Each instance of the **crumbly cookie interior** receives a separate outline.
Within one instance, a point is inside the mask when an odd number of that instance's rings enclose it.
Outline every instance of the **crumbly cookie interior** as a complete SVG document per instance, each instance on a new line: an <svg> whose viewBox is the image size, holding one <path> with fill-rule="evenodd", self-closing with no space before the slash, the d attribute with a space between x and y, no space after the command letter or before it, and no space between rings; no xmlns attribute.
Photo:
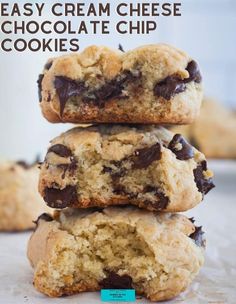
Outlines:
<svg viewBox="0 0 236 304"><path fill-rule="evenodd" d="M155 194L155 188L159 188L163 189L162 172L161 166L157 161L144 169L132 169L132 163L128 160L121 162L112 162L102 159L101 155L95 152L91 152L79 156L78 161L84 165L78 166L77 179L78 177L77 190L78 195L83 199L87 200L96 197L101 201L109 199L115 195L126 195L132 199L137 198L144 201L148 200L153 203L158 200Z"/></svg>
<svg viewBox="0 0 236 304"><path fill-rule="evenodd" d="M103 279L107 277L109 272L114 272L121 276L128 275L132 278L132 286L141 294L145 293L148 298L153 294L169 292L171 295L171 290L168 290L173 280L181 280L181 271L175 269L171 265L163 265L155 256L149 245L136 230L136 228L124 223L109 224L104 222L84 229L78 234L72 232L69 227L65 227L69 233L68 237L61 242L54 250L48 265L40 265L40 273L35 274L40 277L42 287L48 290L50 296L50 290L60 295L66 293L66 290L77 290L73 287L79 285L91 286L91 288L100 289L99 284ZM164 248L168 245L159 243ZM181 288L184 289L186 280Z"/></svg>

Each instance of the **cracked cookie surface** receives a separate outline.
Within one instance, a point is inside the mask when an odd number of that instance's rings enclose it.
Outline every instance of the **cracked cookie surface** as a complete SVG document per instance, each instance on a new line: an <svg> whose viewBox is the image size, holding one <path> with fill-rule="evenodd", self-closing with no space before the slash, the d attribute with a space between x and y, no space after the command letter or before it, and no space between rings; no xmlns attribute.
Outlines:
<svg viewBox="0 0 236 304"><path fill-rule="evenodd" d="M192 208L202 201L204 195L208 193L214 186L212 180L212 172L208 169L204 155L191 146L180 134L174 134L163 128L154 126L112 125L98 125L85 128L74 128L63 134L52 141L41 169L39 187L40 192L45 201L50 207L57 208L73 207L82 208L97 206L105 207L109 205L130 204L151 210L174 212L184 211Z"/></svg>
<svg viewBox="0 0 236 304"><path fill-rule="evenodd" d="M36 229L28 242L28 257L34 270L34 286L41 292L51 297L55 297L87 291L96 291L103 288L114 289L134 288L137 293L145 296L152 301L166 300L174 297L187 288L197 274L204 261L204 252L205 240L200 227L195 227L192 220L182 215L165 213L155 213L133 207L110 207L103 209L67 209L56 213L53 218L44 216L39 218Z"/></svg>
<svg viewBox="0 0 236 304"><path fill-rule="evenodd" d="M143 46L125 53L100 46L90 46L80 53L67 55L52 59L48 61L38 79L39 95L40 103L44 117L52 122L93 123L102 122L111 123L182 124L191 123L198 115L202 97L202 78L197 63L183 52L171 46L162 44Z"/></svg>

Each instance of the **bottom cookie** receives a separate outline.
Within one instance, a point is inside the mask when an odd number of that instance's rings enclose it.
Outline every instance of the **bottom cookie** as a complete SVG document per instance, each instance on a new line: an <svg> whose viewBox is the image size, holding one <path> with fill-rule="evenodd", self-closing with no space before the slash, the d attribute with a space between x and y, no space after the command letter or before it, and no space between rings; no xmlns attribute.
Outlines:
<svg viewBox="0 0 236 304"><path fill-rule="evenodd" d="M110 207L103 209L97 209L79 210L69 209L56 213L53 218L45 214L38 218L36 229L28 242L28 257L35 271L34 276L34 286L41 292L51 297L55 297L87 291L97 291L101 289L135 289L137 294L143 295L152 301L166 300L174 297L187 288L198 272L204 261L203 255L205 243L202 232L200 227L195 227L193 221L182 215L176 214L162 214L141 210L134 207Z"/></svg>

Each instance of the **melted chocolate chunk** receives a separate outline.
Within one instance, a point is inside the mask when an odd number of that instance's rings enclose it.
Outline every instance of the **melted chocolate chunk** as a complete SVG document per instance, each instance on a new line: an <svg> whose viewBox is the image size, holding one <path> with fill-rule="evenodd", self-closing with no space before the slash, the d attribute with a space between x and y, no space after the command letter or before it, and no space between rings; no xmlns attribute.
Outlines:
<svg viewBox="0 0 236 304"><path fill-rule="evenodd" d="M118 46L118 48L121 52L125 52L123 47L120 43Z"/></svg>
<svg viewBox="0 0 236 304"><path fill-rule="evenodd" d="M133 164L132 163L132 168L135 169L145 169L155 161L161 159L161 147L159 143L157 143L153 145L153 146L141 149L135 151L134 156L129 157L129 160L131 160Z"/></svg>
<svg viewBox="0 0 236 304"><path fill-rule="evenodd" d="M206 241L204 236L204 232L202 231L202 227L196 227L195 225L195 231L190 235L189 236L190 238L194 240L197 246L201 247L205 247Z"/></svg>
<svg viewBox="0 0 236 304"><path fill-rule="evenodd" d="M57 144L52 146L48 149L48 153L51 152L53 152L61 157L65 157L66 158L72 156L72 153L70 149L64 145L62 144Z"/></svg>
<svg viewBox="0 0 236 304"><path fill-rule="evenodd" d="M207 194L210 190L214 188L215 186L211 178L207 179L204 177L204 173L203 172L207 170L207 165L206 161L202 161L197 167L197 168L193 170L194 175L194 179L198 189L203 195Z"/></svg>
<svg viewBox="0 0 236 304"><path fill-rule="evenodd" d="M126 190L125 186L122 185L118 183L114 183L116 184L113 184L114 190L113 192L118 195L120 195L129 196L127 197L131 200L137 198L138 194L129 192Z"/></svg>
<svg viewBox="0 0 236 304"><path fill-rule="evenodd" d="M103 175L105 173L110 173L111 174L113 170L112 169L112 168L105 166L104 166L102 171Z"/></svg>
<svg viewBox="0 0 236 304"><path fill-rule="evenodd" d="M185 91L186 87L185 83L183 83L183 81L176 76L169 76L162 81L156 84L155 88L154 89L154 95L162 97L167 100L170 100L174 95Z"/></svg>
<svg viewBox="0 0 236 304"><path fill-rule="evenodd" d="M166 209L169 203L169 199L161 190L156 187L149 185L145 187L143 191L145 193L154 192L154 194L157 198L158 200L154 202L150 201L146 201L144 202L148 205L150 205L158 211L165 209Z"/></svg>
<svg viewBox="0 0 236 304"><path fill-rule="evenodd" d="M76 201L77 201L77 195L76 186L68 185L70 186L67 186L63 189L50 188L46 187L44 191L44 199L48 206L52 207L53 208L57 208L62 209L69 206Z"/></svg>
<svg viewBox="0 0 236 304"><path fill-rule="evenodd" d="M53 61L50 61L46 63L44 67L45 70L49 70L51 67L53 63Z"/></svg>
<svg viewBox="0 0 236 304"><path fill-rule="evenodd" d="M110 271L109 273L108 271L108 276L101 281L99 283L100 288L105 289L133 289L132 284L132 278L128 275L123 275L121 276L112 271Z"/></svg>
<svg viewBox="0 0 236 304"><path fill-rule="evenodd" d="M38 76L37 85L38 83L38 90L39 102L43 101L42 100L42 83L44 76L45 75L41 74Z"/></svg>
<svg viewBox="0 0 236 304"><path fill-rule="evenodd" d="M69 98L80 95L85 90L85 86L84 82L78 82L67 77L61 76L56 76L54 81L54 85L57 93L59 97L60 105L60 114L62 117L65 108L66 102L67 102Z"/></svg>
<svg viewBox="0 0 236 304"><path fill-rule="evenodd" d="M65 175L67 171L71 173L72 174L76 171L77 167L77 160L73 157L71 157L71 162L68 164L59 164L56 166L62 169L63 169L62 179L66 178L65 177Z"/></svg>
<svg viewBox="0 0 236 304"><path fill-rule="evenodd" d="M206 160L205 160L201 162L202 169L205 171L209 168L207 168L207 164Z"/></svg>
<svg viewBox="0 0 236 304"><path fill-rule="evenodd" d="M182 160L186 160L190 159L194 157L194 152L193 148L180 134L176 134L171 141L168 146L168 150L169 149L176 155L177 159ZM181 144L182 147L179 151L175 146L179 144Z"/></svg>
<svg viewBox="0 0 236 304"><path fill-rule="evenodd" d="M124 71L113 79L107 82L102 86L98 89L93 90L86 87L84 82L80 81L76 81L64 76L56 76L55 78L54 85L59 98L60 104L60 115L62 116L65 108L66 102L72 97L76 96L80 96L84 102L92 102L96 105L100 107L104 106L105 102L113 98L127 98L123 95L123 91L128 84L141 77L141 73L138 71L132 72L128 71Z"/></svg>
<svg viewBox="0 0 236 304"><path fill-rule="evenodd" d="M189 82L194 81L197 83L200 83L202 81L202 77L197 63L194 61L190 61L186 69L189 73L189 78L186 79L185 82Z"/></svg>
<svg viewBox="0 0 236 304"><path fill-rule="evenodd" d="M138 70L136 73L132 73L129 71L123 71L122 73L115 78L107 82L102 86L98 89L89 91L89 90L84 94L84 98L82 98L86 101L92 101L97 105L100 107L104 106L104 103L110 99L115 98L125 98L127 97L123 95L123 91L128 84L136 79L140 77L140 73Z"/></svg>
<svg viewBox="0 0 236 304"><path fill-rule="evenodd" d="M47 213L44 213L42 214L38 217L36 221L34 221L32 222L36 224L36 228L38 227L39 221L39 220L43 220L49 222L54 220L52 216L51 215Z"/></svg>
<svg viewBox="0 0 236 304"><path fill-rule="evenodd" d="M186 69L189 73L189 77L185 79L182 80L182 79L175 75L173 75L169 76L160 82L155 85L154 90L154 95L162 97L167 100L169 100L175 95L179 93L184 92L186 88L186 84L192 81L196 81L194 82L199 83L203 80L202 79L199 68L196 62L194 61L190 61L192 62L189 62L186 68Z"/></svg>

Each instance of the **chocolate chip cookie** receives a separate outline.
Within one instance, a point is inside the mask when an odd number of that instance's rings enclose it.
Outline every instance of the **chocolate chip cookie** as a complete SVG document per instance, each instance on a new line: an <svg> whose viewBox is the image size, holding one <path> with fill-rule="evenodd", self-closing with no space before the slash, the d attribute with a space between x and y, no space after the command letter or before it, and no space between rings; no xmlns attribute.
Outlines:
<svg viewBox="0 0 236 304"><path fill-rule="evenodd" d="M75 128L63 134L52 141L41 169L39 190L46 203L53 208L63 208L67 207L86 208L94 206L100 206L132 204L150 210L174 212L184 211L192 208L202 200L204 195L208 193L214 186L212 180L212 172L208 169L204 155L191 146L180 134L174 134L163 128L149 125L143 126L125 125L98 125L85 128Z"/></svg>
<svg viewBox="0 0 236 304"><path fill-rule="evenodd" d="M178 126L173 128L174 131L180 132L184 132L188 138L190 142L194 143L208 158L227 159L236 159L236 116L234 112L228 109L219 103L213 100L209 99L205 99L202 107L200 115L192 125L186 126Z"/></svg>
<svg viewBox="0 0 236 304"><path fill-rule="evenodd" d="M198 64L185 53L169 45L158 44L143 46L127 52L115 51L106 47L90 46L81 53L67 55L49 60L44 68L43 73L39 75L38 83L40 103L44 117L51 122L94 123L130 123L153 124L182 124L191 123L198 115L202 97L202 79L199 69Z"/></svg>
<svg viewBox="0 0 236 304"><path fill-rule="evenodd" d="M87 291L96 291L102 289L135 289L137 294L143 295L152 301L166 300L174 297L187 288L197 274L204 261L204 252L205 240L201 227L195 227L192 221L182 215L165 213L155 213L133 207L109 207L104 209L68 209L58 212L54 218L44 216L38 220L37 227L28 244L28 257L34 269L34 286L41 292L51 297L55 297Z"/></svg>
<svg viewBox="0 0 236 304"><path fill-rule="evenodd" d="M38 184L39 170L36 164L30 165L22 161L17 162L2 162L0 165L0 231L19 231L31 229L34 227L33 220L37 219L38 215L45 211L49 212L51 210L44 203L38 192Z"/></svg>

